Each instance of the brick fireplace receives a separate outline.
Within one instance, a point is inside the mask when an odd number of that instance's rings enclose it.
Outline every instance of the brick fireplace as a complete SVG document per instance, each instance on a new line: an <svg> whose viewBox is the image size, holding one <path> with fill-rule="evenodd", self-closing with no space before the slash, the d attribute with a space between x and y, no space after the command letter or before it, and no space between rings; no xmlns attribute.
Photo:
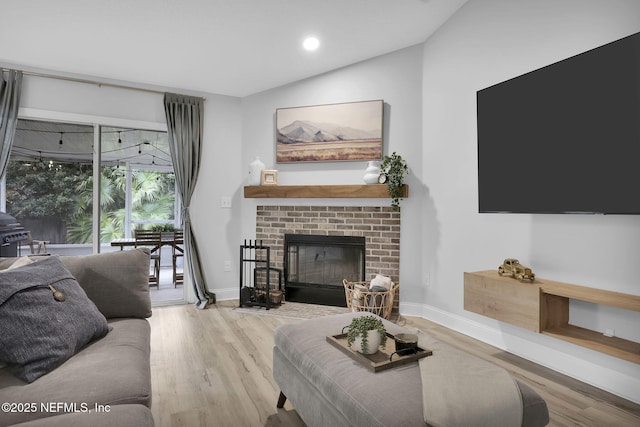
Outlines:
<svg viewBox="0 0 640 427"><path fill-rule="evenodd" d="M400 239L400 212L389 207L323 206L271 206L259 205L256 211L256 239L266 245L272 247L272 266L283 269L284 263L284 234L297 234L335 236L362 236L365 240L365 280L370 280L378 273L392 278L394 282L399 283ZM398 296L396 294L394 312L397 312Z"/></svg>

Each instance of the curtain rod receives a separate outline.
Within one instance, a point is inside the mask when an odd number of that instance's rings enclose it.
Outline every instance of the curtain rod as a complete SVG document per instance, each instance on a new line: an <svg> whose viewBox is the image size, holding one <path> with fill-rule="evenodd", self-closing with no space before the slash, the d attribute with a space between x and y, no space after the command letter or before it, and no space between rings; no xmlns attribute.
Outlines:
<svg viewBox="0 0 640 427"><path fill-rule="evenodd" d="M104 86L116 88L140 91L149 93L164 94L172 91L164 91L139 87L128 85L115 83L103 82L95 80L73 77L57 75L33 71L19 70L25 75L37 77L61 80L86 84L95 85L99 87ZM8 68L2 67L0 70L8 70ZM200 98L206 100L205 96Z"/></svg>

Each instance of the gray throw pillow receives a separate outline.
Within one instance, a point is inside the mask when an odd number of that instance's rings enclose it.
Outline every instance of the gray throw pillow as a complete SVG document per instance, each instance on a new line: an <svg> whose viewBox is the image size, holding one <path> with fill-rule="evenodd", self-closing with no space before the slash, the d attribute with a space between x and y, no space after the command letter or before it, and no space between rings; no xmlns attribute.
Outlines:
<svg viewBox="0 0 640 427"><path fill-rule="evenodd" d="M369 294L369 298L368 302L369 306L381 307L386 300L386 292L389 290L383 286L372 286L369 290L369 292L381 293L379 295Z"/></svg>
<svg viewBox="0 0 640 427"><path fill-rule="evenodd" d="M120 251L82 256L62 256L60 259L77 280L88 296L107 319L116 318L146 318L151 316L152 312L149 291L149 248L137 248L130 250Z"/></svg>
<svg viewBox="0 0 640 427"><path fill-rule="evenodd" d="M71 274L57 257L47 257L21 267L0 272L0 362L6 363L13 374L26 382L32 382L60 365L92 340L105 336L109 329L105 318L90 300ZM54 290L64 295L55 294Z"/></svg>

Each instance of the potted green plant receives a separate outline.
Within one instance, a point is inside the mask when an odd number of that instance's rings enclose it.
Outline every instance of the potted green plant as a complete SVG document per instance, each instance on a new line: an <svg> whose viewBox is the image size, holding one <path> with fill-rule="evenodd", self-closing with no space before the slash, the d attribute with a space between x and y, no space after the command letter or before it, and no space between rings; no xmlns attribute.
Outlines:
<svg viewBox="0 0 640 427"><path fill-rule="evenodd" d="M170 232L174 231L175 230L175 226L173 224L169 224L165 223L166 224L155 224L151 226L151 231Z"/></svg>
<svg viewBox="0 0 640 427"><path fill-rule="evenodd" d="M394 151L390 156L384 156L380 167L381 173L381 178L380 182L386 183L388 192L391 198L391 205L395 210L399 210L399 200L403 194L404 178L407 173L408 175L408 167L406 161Z"/></svg>
<svg viewBox="0 0 640 427"><path fill-rule="evenodd" d="M169 238L173 237L173 234L175 230L175 226L172 224L164 223L166 224L156 224L151 226L151 231L161 232L161 236L164 238Z"/></svg>
<svg viewBox="0 0 640 427"><path fill-rule="evenodd" d="M380 346L385 347L387 338L386 330L381 319L371 315L354 318L348 327L347 338L347 342L349 347L353 346L356 351L365 354L375 354Z"/></svg>

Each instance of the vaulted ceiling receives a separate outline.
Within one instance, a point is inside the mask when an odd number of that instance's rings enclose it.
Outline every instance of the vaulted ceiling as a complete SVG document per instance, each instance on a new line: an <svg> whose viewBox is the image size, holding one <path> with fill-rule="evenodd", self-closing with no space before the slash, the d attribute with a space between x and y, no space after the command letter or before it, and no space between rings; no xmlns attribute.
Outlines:
<svg viewBox="0 0 640 427"><path fill-rule="evenodd" d="M468 0L141 0L88 1L84 0L29 0L3 2L0 30L0 66L79 77L89 77L109 82L113 80L144 86L179 89L243 97L423 42ZM318 50L309 53L302 48L303 38L314 34L321 42Z"/></svg>

